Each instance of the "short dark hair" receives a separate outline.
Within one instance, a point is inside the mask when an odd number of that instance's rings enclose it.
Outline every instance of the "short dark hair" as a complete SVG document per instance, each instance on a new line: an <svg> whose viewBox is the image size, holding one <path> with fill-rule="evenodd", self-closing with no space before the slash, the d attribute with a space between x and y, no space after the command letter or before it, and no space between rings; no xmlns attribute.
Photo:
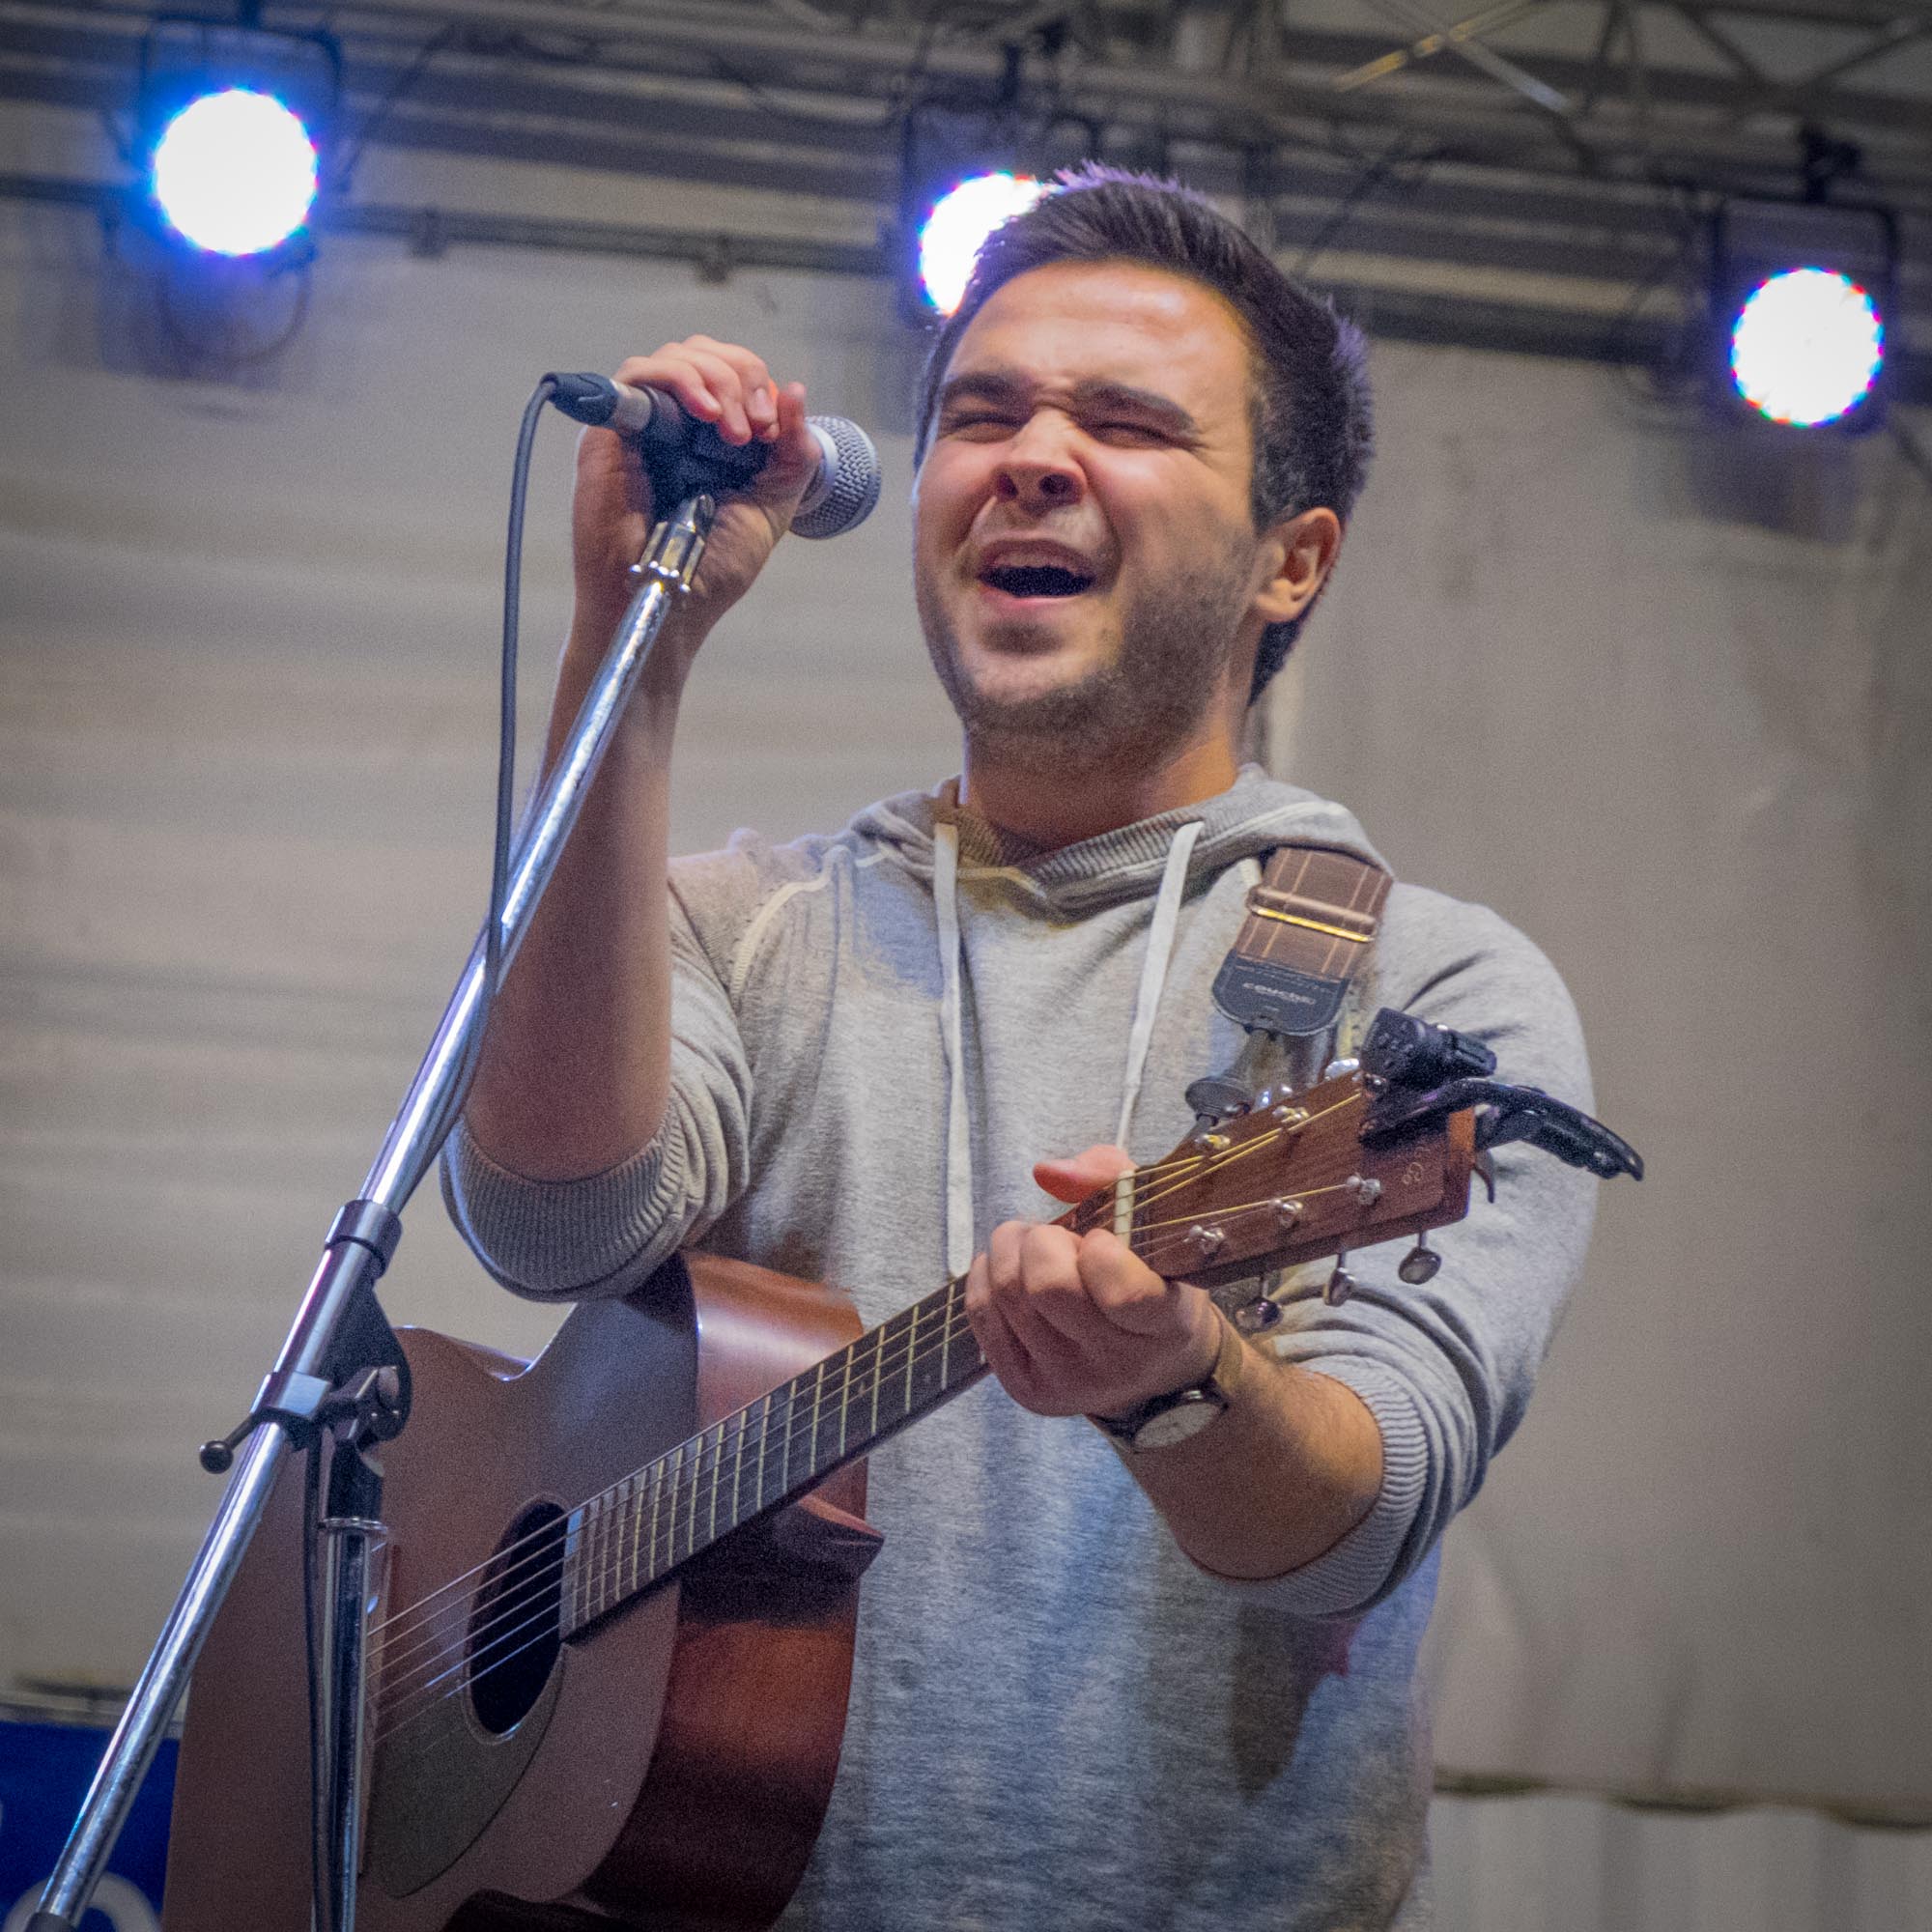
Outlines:
<svg viewBox="0 0 1932 1932"><path fill-rule="evenodd" d="M1068 172L1030 210L1005 222L982 245L960 305L937 331L923 371L918 398L916 457L923 461L933 428L938 390L959 339L980 308L1004 284L1032 270L1062 262L1125 261L1158 268L1202 283L1229 303L1248 334L1254 372L1250 410L1255 453L1250 507L1257 529L1313 507L1328 506L1346 525L1365 481L1374 444L1365 337L1328 302L1297 284L1204 196L1178 184L1091 163ZM1308 612L1264 632L1250 693L1251 703L1286 659Z"/></svg>

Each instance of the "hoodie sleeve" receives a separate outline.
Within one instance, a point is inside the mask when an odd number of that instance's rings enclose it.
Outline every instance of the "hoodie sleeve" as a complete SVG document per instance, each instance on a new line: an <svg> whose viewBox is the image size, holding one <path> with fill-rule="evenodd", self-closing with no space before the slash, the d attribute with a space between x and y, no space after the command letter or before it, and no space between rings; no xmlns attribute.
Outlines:
<svg viewBox="0 0 1932 1932"><path fill-rule="evenodd" d="M673 980L670 1095L664 1123L650 1143L601 1174L559 1181L537 1179L508 1171L490 1160L460 1122L445 1149L440 1170L445 1204L455 1224L487 1271L513 1293L541 1301L624 1295L722 1215L745 1185L753 1094L752 1065L724 978L736 934L750 922L762 896L757 867L743 834L727 852L672 865L670 928Z"/></svg>
<svg viewBox="0 0 1932 1932"><path fill-rule="evenodd" d="M1383 1487L1368 1517L1325 1554L1285 1577L1245 1587L1300 1615L1356 1615L1391 1593L1426 1556L1456 1513L1476 1494L1492 1458L1520 1425L1561 1309L1580 1271L1600 1182L1548 1154L1518 1144L1496 1150L1497 1198L1492 1205L1478 1180L1467 1219L1431 1235L1443 1264L1430 1285L1408 1288L1395 1275L1407 1242L1387 1242L1350 1259L1356 1293L1332 1310L1318 1295L1329 1264L1315 1267L1271 1342L1281 1357L1346 1382L1374 1413L1384 1440ZM1480 1038L1497 1054L1499 1078L1538 1087L1586 1109L1594 1104L1582 1037L1573 1005L1554 968L1532 944L1493 913L1414 888L1397 888L1383 927L1380 1001Z"/></svg>

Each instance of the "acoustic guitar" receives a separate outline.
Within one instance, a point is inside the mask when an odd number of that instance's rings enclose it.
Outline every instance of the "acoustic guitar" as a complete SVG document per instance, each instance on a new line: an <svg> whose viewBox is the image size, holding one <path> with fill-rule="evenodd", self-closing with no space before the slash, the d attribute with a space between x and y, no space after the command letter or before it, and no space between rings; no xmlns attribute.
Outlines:
<svg viewBox="0 0 1932 1932"><path fill-rule="evenodd" d="M864 1455L984 1376L957 1278L867 1333L833 1292L696 1252L670 1263L629 1298L580 1305L531 1364L423 1330L402 1331L415 1384L410 1428L383 1452L389 1548L370 1624L369 1767L358 1932L753 1932L774 1920L794 1890L827 1806L842 1737L860 1575L879 1540L864 1520ZM1378 1130L1374 1077L1351 1071L1187 1141L1060 1216L1074 1231L1110 1227L1160 1274L1211 1287L1458 1220L1466 1212L1476 1136L1470 1108ZM305 1932L310 1923L309 1770L301 1587L302 1483L293 1461L197 1664L179 1766L164 1918L166 1932Z"/></svg>

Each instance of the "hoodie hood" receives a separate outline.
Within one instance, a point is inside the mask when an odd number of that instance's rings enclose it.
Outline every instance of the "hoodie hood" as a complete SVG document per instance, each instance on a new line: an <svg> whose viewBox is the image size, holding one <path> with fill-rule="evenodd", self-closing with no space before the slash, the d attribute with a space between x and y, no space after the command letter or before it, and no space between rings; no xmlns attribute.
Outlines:
<svg viewBox="0 0 1932 1932"><path fill-rule="evenodd" d="M914 875L931 881L943 985L939 1021L948 1086L943 1172L947 1203L946 1251L950 1270L962 1275L975 1248L974 1194L963 1025L962 883L980 906L1009 894L1010 909L1047 920L1071 921L1153 894L1138 990L1126 1041L1116 1141L1127 1145L1183 902L1198 867L1213 873L1240 865L1254 883L1263 855L1286 842L1342 847L1380 865L1354 817L1344 809L1246 766L1227 792L1066 846L1045 849L998 829L958 805L956 778L929 792L900 795L862 813L851 828Z"/></svg>
<svg viewBox="0 0 1932 1932"><path fill-rule="evenodd" d="M1157 891L1180 828L1199 824L1186 862L1187 872L1216 872L1243 859L1259 859L1282 843L1309 843L1342 848L1381 866L1385 865L1351 812L1308 791L1271 778L1258 766L1246 765L1227 791L1208 800L1169 810L1067 846L1045 848L987 823L957 803L957 778L927 791L904 793L871 806L851 826L915 877L929 881L935 874L935 841L941 826L956 827L959 875L983 888L999 880L1048 917L1077 917Z"/></svg>

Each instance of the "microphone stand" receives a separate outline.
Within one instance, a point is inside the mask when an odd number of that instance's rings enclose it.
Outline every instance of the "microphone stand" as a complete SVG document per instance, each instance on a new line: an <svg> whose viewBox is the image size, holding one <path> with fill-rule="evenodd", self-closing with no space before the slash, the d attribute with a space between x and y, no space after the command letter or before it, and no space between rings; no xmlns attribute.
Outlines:
<svg viewBox="0 0 1932 1932"><path fill-rule="evenodd" d="M65 1847L25 1932L75 1932L291 1450L315 1449L325 1430L336 1436L329 1489L318 1681L322 1737L315 1744L316 1860L327 1919L316 1932L354 1932L362 1806L365 1623L382 1535L380 1445L402 1432L410 1403L408 1365L373 1291L401 1236L400 1213L454 1125L474 1068L487 992L486 932L479 937L360 1195L340 1209L286 1343L245 1419L226 1437L203 1446L204 1466L234 1471L213 1520L99 1767ZM696 489L655 527L634 574L639 584L517 844L499 924L500 971L508 969L568 838L623 709L674 599L689 589L716 516L713 496Z"/></svg>

